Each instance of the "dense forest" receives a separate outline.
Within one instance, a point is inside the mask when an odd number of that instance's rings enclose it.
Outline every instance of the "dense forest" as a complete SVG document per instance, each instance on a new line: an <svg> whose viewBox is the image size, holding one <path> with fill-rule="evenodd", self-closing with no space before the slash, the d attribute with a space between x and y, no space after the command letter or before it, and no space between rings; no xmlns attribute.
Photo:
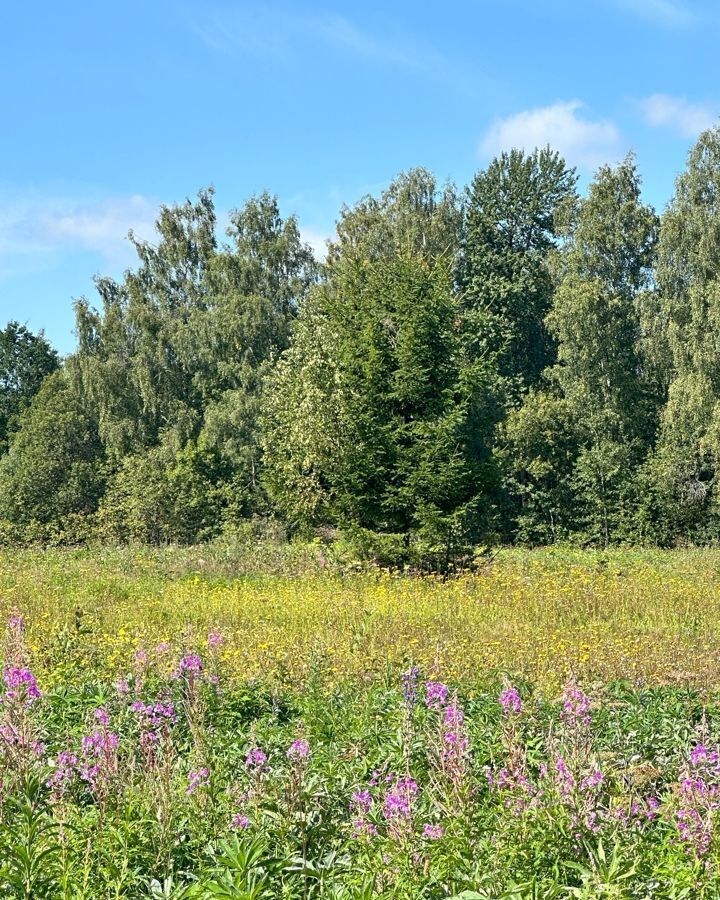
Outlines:
<svg viewBox="0 0 720 900"><path fill-rule="evenodd" d="M600 168L581 196L576 173L551 149L501 154L462 191L419 168L400 175L383 193L342 209L325 260L315 260L293 217L282 219L276 199L263 193L232 213L221 241L211 190L160 212L155 243L132 239L138 262L120 281L97 277L97 301L76 301L77 350L61 361L43 337L12 321L0 335L0 516L4 541L194 542L275 522L288 534L339 534L370 558L443 567L479 545L571 541L586 544L715 542L720 536L720 128L702 133L661 217L643 199L634 158Z"/></svg>

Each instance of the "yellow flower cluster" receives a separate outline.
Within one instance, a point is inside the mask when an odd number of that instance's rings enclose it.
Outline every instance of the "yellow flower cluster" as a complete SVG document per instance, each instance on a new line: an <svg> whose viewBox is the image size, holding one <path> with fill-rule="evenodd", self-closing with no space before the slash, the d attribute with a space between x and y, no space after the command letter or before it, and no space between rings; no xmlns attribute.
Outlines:
<svg viewBox="0 0 720 900"><path fill-rule="evenodd" d="M0 555L0 614L7 618L19 611L24 617L33 666L46 685L65 679L76 667L91 668L106 676L130 671L135 652L170 645L161 655L170 668L183 650L209 654L231 676L301 684L316 673L332 683L348 675L367 679L412 662L449 680L463 681L493 670L507 671L553 687L563 682L571 671L584 680L624 678L643 683L676 682L714 689L720 681L720 553L708 551L654 553L551 551L503 551L479 573L446 580L391 575L386 573L338 575L319 573L234 577L200 565L198 554L180 559L167 552L26 552ZM211 630L223 636L212 649L206 642Z"/></svg>

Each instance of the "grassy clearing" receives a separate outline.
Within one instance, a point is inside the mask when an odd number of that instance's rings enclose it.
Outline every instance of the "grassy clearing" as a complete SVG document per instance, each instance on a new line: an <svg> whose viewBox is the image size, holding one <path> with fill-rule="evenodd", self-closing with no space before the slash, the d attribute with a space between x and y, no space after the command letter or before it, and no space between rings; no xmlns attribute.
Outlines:
<svg viewBox="0 0 720 900"><path fill-rule="evenodd" d="M127 669L136 650L167 642L177 651L203 645L207 631L218 628L226 635L222 663L228 674L245 679L259 677L298 686L320 671L331 683L348 675L372 677L412 663L456 682L498 669L556 689L572 672L583 681L628 679L635 683L676 683L711 690L720 683L720 552L654 552L502 551L478 574L445 581L397 576L323 570L314 549L300 548L287 552L262 547L255 559L248 549L225 546L187 550L7 552L0 556L0 615L21 611L27 619L32 661L43 678L64 678L70 670L90 664L112 675Z"/></svg>
<svg viewBox="0 0 720 900"><path fill-rule="evenodd" d="M217 546L184 550L21 552L0 556L0 660L0 897L53 900L238 898L242 900L550 900L554 898L677 900L720 898L720 708L718 704L718 553L502 552L477 574L446 581L352 571L318 556L317 548Z"/></svg>

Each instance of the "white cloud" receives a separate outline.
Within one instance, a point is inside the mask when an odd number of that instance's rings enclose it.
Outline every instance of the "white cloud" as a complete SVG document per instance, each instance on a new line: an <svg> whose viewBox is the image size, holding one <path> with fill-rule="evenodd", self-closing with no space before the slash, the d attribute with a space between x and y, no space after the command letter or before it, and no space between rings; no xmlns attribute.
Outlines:
<svg viewBox="0 0 720 900"><path fill-rule="evenodd" d="M674 27L682 27L690 25L697 21L697 15L688 5L677 0L616 0L617 5L654 23Z"/></svg>
<svg viewBox="0 0 720 900"><path fill-rule="evenodd" d="M621 138L615 123L607 120L595 121L585 118L578 113L585 107L578 99L520 112L505 118L495 120L481 141L481 152L490 156L509 149L516 148L528 151L548 145L562 154L569 163L587 168L592 168L616 158L619 154Z"/></svg>
<svg viewBox="0 0 720 900"><path fill-rule="evenodd" d="M91 204L79 205L69 209L42 213L36 221L37 233L51 243L66 243L79 245L86 249L99 253L107 262L118 262L122 258L133 255L128 247L127 234L132 229L139 238L147 239L151 236L159 205L140 195L135 195L128 198L115 198Z"/></svg>
<svg viewBox="0 0 720 900"><path fill-rule="evenodd" d="M331 236L315 229L310 228L300 227L300 236L302 241L310 245L317 260L324 261L327 255L328 241L332 240Z"/></svg>
<svg viewBox="0 0 720 900"><path fill-rule="evenodd" d="M670 127L683 137L694 138L702 131L718 123L718 108L703 104L693 103L684 98L658 93L642 100L640 104L645 121L650 125L656 127Z"/></svg>
<svg viewBox="0 0 720 900"><path fill-rule="evenodd" d="M131 228L139 238L150 238L160 204L140 195L83 201L67 198L29 193L23 196L17 195L0 197L0 278L42 268L59 254L88 251L98 254L104 264L114 268L121 268L131 263L134 257L134 251L126 236Z"/></svg>

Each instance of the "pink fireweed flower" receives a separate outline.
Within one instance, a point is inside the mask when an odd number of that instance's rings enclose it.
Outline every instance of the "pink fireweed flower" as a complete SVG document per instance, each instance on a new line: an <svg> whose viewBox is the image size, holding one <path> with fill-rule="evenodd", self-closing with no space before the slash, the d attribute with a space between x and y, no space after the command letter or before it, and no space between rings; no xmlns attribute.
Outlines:
<svg viewBox="0 0 720 900"><path fill-rule="evenodd" d="M189 677L200 677L203 672L203 665L201 657L195 653L185 655L180 661L179 668L179 675Z"/></svg>
<svg viewBox="0 0 720 900"><path fill-rule="evenodd" d="M74 752L68 751L61 751L58 756L53 773L47 781L46 786L52 790L56 795L63 793L65 789L74 777L78 766L78 757Z"/></svg>
<svg viewBox="0 0 720 900"><path fill-rule="evenodd" d="M590 700L577 686L574 682L570 682L566 687L562 700L563 707L560 715L561 719L571 726L581 725L586 726L590 724Z"/></svg>
<svg viewBox="0 0 720 900"><path fill-rule="evenodd" d="M109 716L106 709L103 706L94 710L94 717L97 722L102 725L107 726L109 723Z"/></svg>
<svg viewBox="0 0 720 900"><path fill-rule="evenodd" d="M109 780L117 771L117 753L119 745L119 739L116 733L104 730L95 732L82 738L81 749L81 758L79 764L79 772L81 777L88 785L91 791L102 791Z"/></svg>
<svg viewBox="0 0 720 900"><path fill-rule="evenodd" d="M575 787L576 782L566 763L564 757L558 756L555 762L556 784L560 795L565 798L571 795Z"/></svg>
<svg viewBox="0 0 720 900"><path fill-rule="evenodd" d="M19 636L23 635L25 631L25 620L23 616L19 614L14 614L8 621L8 630Z"/></svg>
<svg viewBox="0 0 720 900"><path fill-rule="evenodd" d="M235 831L240 831L248 829L250 826L250 819L245 814L238 813L234 815L230 828Z"/></svg>
<svg viewBox="0 0 720 900"><path fill-rule="evenodd" d="M245 763L246 769L251 769L258 770L264 767L267 761L267 754L261 749L256 747L249 750L246 756Z"/></svg>
<svg viewBox="0 0 720 900"><path fill-rule="evenodd" d="M437 824L426 823L423 828L422 835L425 839L435 841L441 839L445 834L445 828Z"/></svg>
<svg viewBox="0 0 720 900"><path fill-rule="evenodd" d="M445 705L449 692L448 686L438 682L426 682L426 699L425 697L426 706L431 709L439 709Z"/></svg>
<svg viewBox="0 0 720 900"><path fill-rule="evenodd" d="M189 795L193 794L197 789L207 787L209 783L209 771L206 767L196 771L191 771L188 775L188 785L185 792Z"/></svg>
<svg viewBox="0 0 720 900"><path fill-rule="evenodd" d="M499 696L499 701L504 715L508 716L512 714L519 714L522 710L522 703L520 695L515 687L510 686L502 691Z"/></svg>
<svg viewBox="0 0 720 900"><path fill-rule="evenodd" d="M363 790L354 792L351 799L350 806L351 811L355 811L365 813L369 812L373 805L373 799L369 790L365 789Z"/></svg>
<svg viewBox="0 0 720 900"><path fill-rule="evenodd" d="M365 839L366 841L370 841L378 836L378 831L376 825L362 818L353 821L353 830L352 837L355 839Z"/></svg>
<svg viewBox="0 0 720 900"><path fill-rule="evenodd" d="M386 794L384 800L384 817L389 820L410 818L414 799L417 795L419 790L417 783L411 778L403 778L396 780Z"/></svg>
<svg viewBox="0 0 720 900"><path fill-rule="evenodd" d="M296 739L291 745L287 753L287 758L298 760L306 760L310 755L310 747L308 742L302 739Z"/></svg>
<svg viewBox="0 0 720 900"><path fill-rule="evenodd" d="M591 790L600 787L604 781L604 776L598 769L581 780L581 790Z"/></svg>
<svg viewBox="0 0 720 900"><path fill-rule="evenodd" d="M6 691L3 699L10 702L17 701L26 705L30 705L41 696L35 677L29 669L17 667L10 667L4 671L3 677L6 685Z"/></svg>
<svg viewBox="0 0 720 900"><path fill-rule="evenodd" d="M207 644L211 649L215 650L221 647L225 640L224 636L218 630L214 630L208 633L207 640Z"/></svg>

